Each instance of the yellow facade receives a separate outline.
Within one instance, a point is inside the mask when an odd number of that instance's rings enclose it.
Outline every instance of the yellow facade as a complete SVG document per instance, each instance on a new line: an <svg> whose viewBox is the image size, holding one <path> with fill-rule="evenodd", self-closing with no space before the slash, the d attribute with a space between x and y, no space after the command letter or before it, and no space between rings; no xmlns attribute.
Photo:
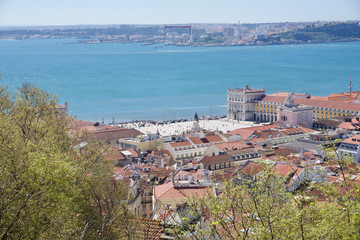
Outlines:
<svg viewBox="0 0 360 240"><path fill-rule="evenodd" d="M160 145L162 144L161 139L158 138L158 139L148 141L130 140L121 140L119 141L120 145L130 145L125 148L130 147L131 147L143 152L143 151L147 151L149 150L153 151L157 151L161 150L162 146Z"/></svg>
<svg viewBox="0 0 360 240"><path fill-rule="evenodd" d="M324 110L324 108L316 107L314 107L314 118L317 119L327 119L337 117L346 117L355 114L353 110L351 113L345 113L345 110L339 109L330 109ZM279 107L277 102L270 103L260 102L254 103L253 107L254 111L255 112L263 114L277 114L278 109Z"/></svg>

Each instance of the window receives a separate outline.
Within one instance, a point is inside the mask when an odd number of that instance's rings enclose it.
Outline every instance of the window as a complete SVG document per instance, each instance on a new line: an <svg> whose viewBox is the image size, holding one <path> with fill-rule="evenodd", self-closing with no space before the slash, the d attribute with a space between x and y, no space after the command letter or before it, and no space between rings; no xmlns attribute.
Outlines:
<svg viewBox="0 0 360 240"><path fill-rule="evenodd" d="M148 189L145 190L145 195L148 196L150 195L150 190Z"/></svg>

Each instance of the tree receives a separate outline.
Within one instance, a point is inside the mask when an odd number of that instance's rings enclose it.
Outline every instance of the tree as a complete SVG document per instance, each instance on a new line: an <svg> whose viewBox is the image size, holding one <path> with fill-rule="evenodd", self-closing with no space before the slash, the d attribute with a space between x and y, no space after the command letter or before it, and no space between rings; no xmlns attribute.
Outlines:
<svg viewBox="0 0 360 240"><path fill-rule="evenodd" d="M360 196L359 183L351 184L345 176L344 182L333 184L326 182L314 184L306 181L301 188L294 192L288 190L286 181L273 172L273 167L265 164L265 169L257 179L241 179L235 178L231 181L224 183L221 193L215 197L211 195L204 199L189 199L187 205L188 211L193 211L192 215L201 215L197 222L187 222L183 220L171 228L170 232L181 239L312 239L360 239ZM340 177L347 175L343 172L347 169L346 160L339 159L333 155L329 155L330 159L340 165ZM316 191L315 195L310 194Z"/></svg>
<svg viewBox="0 0 360 240"><path fill-rule="evenodd" d="M102 145L89 142L85 147L79 148L75 147L79 144L76 134L70 135L72 118L58 113L55 108L56 101L55 97L29 84L25 84L12 96L5 87L0 86L0 239L67 239L71 238L94 239L113 239L116 231L116 224L124 215L130 215L126 208L126 189L121 183L112 181L111 174L112 166L107 164L103 161Z"/></svg>

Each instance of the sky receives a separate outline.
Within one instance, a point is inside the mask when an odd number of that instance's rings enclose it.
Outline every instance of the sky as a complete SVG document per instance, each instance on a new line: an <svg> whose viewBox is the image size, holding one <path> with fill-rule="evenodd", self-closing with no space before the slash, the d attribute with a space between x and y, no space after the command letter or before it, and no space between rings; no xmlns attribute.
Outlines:
<svg viewBox="0 0 360 240"><path fill-rule="evenodd" d="M193 23L255 23L278 22L315 21L360 20L360 0L125 0L4 0L0 0L0 26L60 25L93 24L170 24Z"/></svg>

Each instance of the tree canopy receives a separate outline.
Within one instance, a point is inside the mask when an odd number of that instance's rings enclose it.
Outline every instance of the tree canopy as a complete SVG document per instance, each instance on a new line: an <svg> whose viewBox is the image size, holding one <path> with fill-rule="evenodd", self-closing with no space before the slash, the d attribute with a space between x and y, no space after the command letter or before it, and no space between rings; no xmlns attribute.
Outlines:
<svg viewBox="0 0 360 240"><path fill-rule="evenodd" d="M9 93L6 87L0 87L0 239L113 239L116 231L115 225L123 216L128 215L125 202L127 195L125 188L120 183L112 181L111 172L112 166L107 164L103 161L102 146L92 142L81 148L76 147L79 143L76 134L70 135L71 124L72 118L59 113L55 109L56 99L55 97L30 84L25 84L14 94Z"/></svg>

